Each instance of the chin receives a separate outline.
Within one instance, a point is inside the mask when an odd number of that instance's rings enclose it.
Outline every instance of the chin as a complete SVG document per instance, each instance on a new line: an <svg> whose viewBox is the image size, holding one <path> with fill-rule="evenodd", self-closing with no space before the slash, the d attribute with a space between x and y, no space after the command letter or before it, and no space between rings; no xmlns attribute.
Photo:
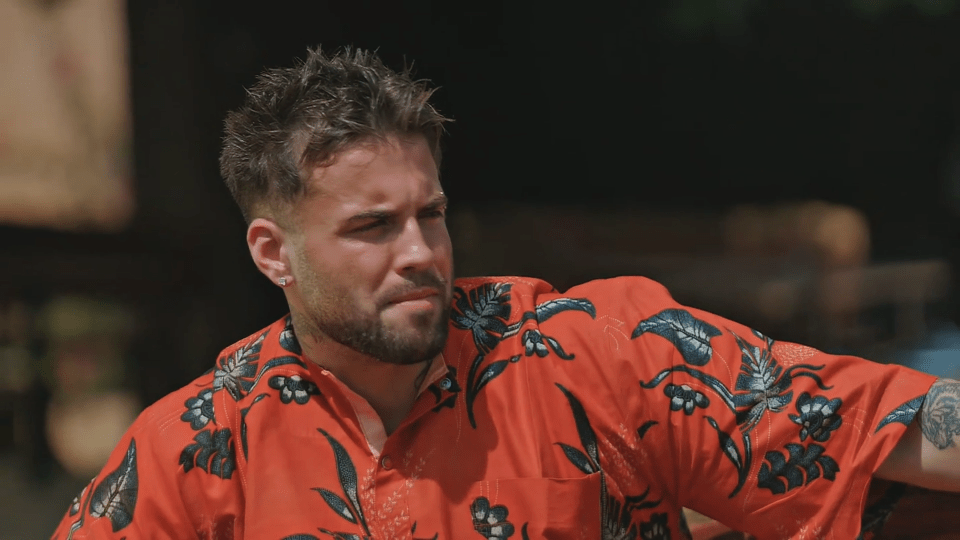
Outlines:
<svg viewBox="0 0 960 540"><path fill-rule="evenodd" d="M427 333L419 332L414 335L407 336L402 346L397 348L405 352L402 363L407 364L413 364L432 359L443 351L447 338L447 331L431 331Z"/></svg>

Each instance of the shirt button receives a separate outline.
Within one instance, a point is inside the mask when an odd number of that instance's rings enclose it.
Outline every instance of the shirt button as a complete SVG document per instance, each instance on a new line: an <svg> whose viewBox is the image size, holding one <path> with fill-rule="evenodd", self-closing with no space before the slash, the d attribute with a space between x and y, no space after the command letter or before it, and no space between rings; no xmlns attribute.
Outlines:
<svg viewBox="0 0 960 540"><path fill-rule="evenodd" d="M386 455L381 458L381 465L383 469L387 470L391 470L393 467L392 460L390 456Z"/></svg>
<svg viewBox="0 0 960 540"><path fill-rule="evenodd" d="M452 381L448 378L443 378L443 379L439 381L439 385L440 389L445 390L449 390L452 386Z"/></svg>

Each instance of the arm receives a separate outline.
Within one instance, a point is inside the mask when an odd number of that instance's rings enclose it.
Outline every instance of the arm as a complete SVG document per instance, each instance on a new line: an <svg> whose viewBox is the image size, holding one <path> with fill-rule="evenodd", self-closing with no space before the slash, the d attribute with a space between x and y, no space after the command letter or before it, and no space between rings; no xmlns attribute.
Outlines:
<svg viewBox="0 0 960 540"><path fill-rule="evenodd" d="M951 510L957 503L957 495L941 492L948 491L960 493L960 403L960 381L941 379L932 385L919 412L896 446L874 475L879 478L905 483L940 492L921 489L909 489L896 504L896 511L883 527L884 538L907 534L912 538L945 538L960 531L960 524ZM724 535L729 529L716 522L695 515L689 522L694 539L744 538ZM890 486L880 482L878 495Z"/></svg>
<svg viewBox="0 0 960 540"><path fill-rule="evenodd" d="M628 429L637 429L636 443L643 451L637 460L637 478L666 480L679 504L762 538L785 538L818 528L840 538L855 538L862 529L862 511L871 477L901 442L910 425L916 423L928 391L937 381L936 377L893 364L877 364L857 357L832 355L797 344L775 340L755 330L707 312L678 305L663 288L644 280L622 278L571 289L566 295L590 298L596 307L596 321L609 348L595 371L612 377L604 386L618 389L624 380L633 383L623 391L612 393L622 398Z"/></svg>
<svg viewBox="0 0 960 540"><path fill-rule="evenodd" d="M900 441L874 475L878 477L937 490L960 492L960 446L957 442L960 437L960 381L941 379L934 383L928 392L921 410Z"/></svg>
<svg viewBox="0 0 960 540"><path fill-rule="evenodd" d="M946 538L960 531L960 522L950 509L956 507L958 495L943 491L960 493L960 381L941 379L932 385L919 412L891 453L876 472L875 477L919 486L926 489L908 488L896 503L896 510L882 526L883 535L871 538L893 538L902 535L914 538ZM718 523L694 514L689 524L694 539L711 540L749 538ZM878 496L891 486L880 481L875 485ZM873 534L879 534L879 527Z"/></svg>

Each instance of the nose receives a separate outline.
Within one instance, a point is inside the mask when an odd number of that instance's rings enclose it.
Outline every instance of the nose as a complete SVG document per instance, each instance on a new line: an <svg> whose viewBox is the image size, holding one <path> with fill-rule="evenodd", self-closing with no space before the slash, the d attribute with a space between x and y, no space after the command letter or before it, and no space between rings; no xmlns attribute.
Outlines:
<svg viewBox="0 0 960 540"><path fill-rule="evenodd" d="M434 253L418 220L412 219L407 223L398 239L396 254L396 266L399 272L421 271L433 265Z"/></svg>

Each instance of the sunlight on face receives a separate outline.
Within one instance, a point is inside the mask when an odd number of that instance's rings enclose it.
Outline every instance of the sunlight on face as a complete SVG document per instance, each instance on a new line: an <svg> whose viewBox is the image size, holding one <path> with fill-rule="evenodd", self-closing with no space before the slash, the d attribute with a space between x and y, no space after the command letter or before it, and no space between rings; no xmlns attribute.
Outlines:
<svg viewBox="0 0 960 540"><path fill-rule="evenodd" d="M291 238L291 265L295 280L295 300L308 331L320 338L326 337L364 355L392 364L411 364L429 359L440 353L446 341L451 296L452 262L450 239L445 224L446 199L441 190L433 159L425 140L391 138L383 142L373 142L348 148L331 165L315 168L310 180L317 190L297 206L299 229Z"/></svg>

